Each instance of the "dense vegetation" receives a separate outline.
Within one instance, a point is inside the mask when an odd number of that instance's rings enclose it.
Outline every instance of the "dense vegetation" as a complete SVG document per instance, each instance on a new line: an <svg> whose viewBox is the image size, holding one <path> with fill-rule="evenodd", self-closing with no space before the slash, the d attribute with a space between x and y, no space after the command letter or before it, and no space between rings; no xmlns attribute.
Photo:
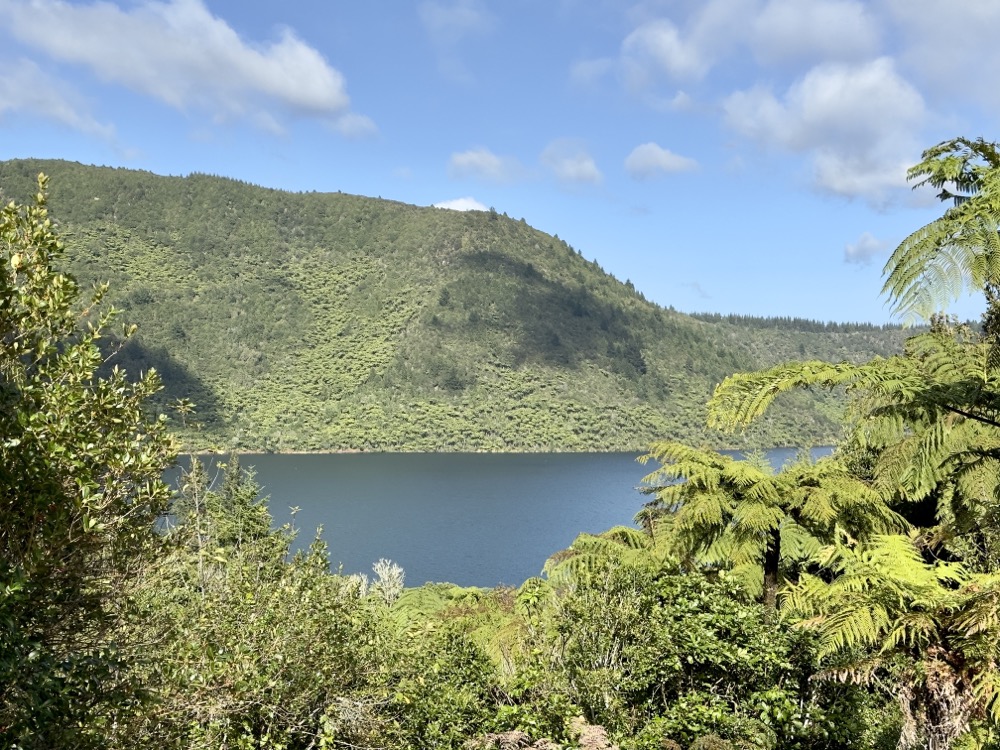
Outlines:
<svg viewBox="0 0 1000 750"><path fill-rule="evenodd" d="M904 333L856 325L827 329L804 320L771 330L737 321L702 321L650 303L561 241L497 212L455 212L340 194L292 194L199 174L179 178L53 161L0 162L0 195L21 201L33 194L35 177L42 170L53 178L50 200L67 247L66 264L83 285L110 281L109 299L138 330L113 360L132 374L155 366L165 384L157 408L183 398L197 406L196 416L176 425L190 445L242 450L642 450L654 439L668 437L719 446L829 443L840 436L840 398L826 394L799 394L742 436L707 429L705 403L716 385L731 372L759 369L793 357L859 361L900 351Z"/></svg>
<svg viewBox="0 0 1000 750"><path fill-rule="evenodd" d="M1000 152L994 144L957 139L928 150L912 172L955 201L942 217L905 240L889 262L886 291L904 313L929 314L954 277L986 294L987 312L977 330L932 313L930 328L911 337L900 354L858 362L799 361L730 376L714 391L707 414L719 428L732 429L757 419L796 387L844 388L850 400L845 438L828 458L799 460L775 471L755 455L742 460L668 439L652 445L651 501L637 515L643 526L581 536L518 589L465 589L444 583L404 589L404 571L385 559L374 564L372 578L336 574L321 542L292 555L293 529L275 529L250 472L231 459L221 482L213 484L194 458L159 525L167 493L159 479L176 446L160 420L149 421L141 409L158 385L155 374L133 383L117 372L102 376L100 342L111 334L110 319L55 267L63 250L45 210L44 179L32 203L0 210L0 611L0 741L13 748L587 748L591 750L863 749L994 750L1000 746L1000 182Z"/></svg>

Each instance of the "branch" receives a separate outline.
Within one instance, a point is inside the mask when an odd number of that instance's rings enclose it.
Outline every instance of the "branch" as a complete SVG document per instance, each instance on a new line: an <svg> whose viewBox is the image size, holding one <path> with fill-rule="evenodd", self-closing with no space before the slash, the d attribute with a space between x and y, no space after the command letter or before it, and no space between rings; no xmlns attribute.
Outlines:
<svg viewBox="0 0 1000 750"><path fill-rule="evenodd" d="M1000 428L1000 421L983 416L952 406L945 404L940 405L947 411L973 420L990 426Z"/></svg>

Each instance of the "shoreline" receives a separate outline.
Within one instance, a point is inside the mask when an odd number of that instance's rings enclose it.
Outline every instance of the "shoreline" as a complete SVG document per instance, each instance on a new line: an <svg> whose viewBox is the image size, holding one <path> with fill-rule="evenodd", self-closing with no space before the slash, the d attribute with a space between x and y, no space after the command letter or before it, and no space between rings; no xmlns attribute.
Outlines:
<svg viewBox="0 0 1000 750"><path fill-rule="evenodd" d="M243 455L301 456L312 455L323 456L346 455L478 455L521 455L542 454L597 455L633 453L641 455L650 453L650 446L640 449L570 450L546 449L503 450L373 450L351 449L323 450L287 450L275 451L239 449L235 450L179 450L177 456L214 456ZM814 450L835 449L835 444L821 444L811 446L781 445L762 447L734 447L711 448L718 452L730 453L734 452L749 453L756 451L766 452L780 450Z"/></svg>

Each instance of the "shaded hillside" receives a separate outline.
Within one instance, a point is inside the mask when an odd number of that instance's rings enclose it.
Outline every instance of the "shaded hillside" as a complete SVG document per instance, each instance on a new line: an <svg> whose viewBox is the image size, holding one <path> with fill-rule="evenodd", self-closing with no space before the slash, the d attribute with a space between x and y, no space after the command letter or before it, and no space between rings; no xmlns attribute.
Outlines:
<svg viewBox="0 0 1000 750"><path fill-rule="evenodd" d="M180 397L196 401L201 430L186 436L198 445L256 450L642 450L654 439L672 438L714 445L742 444L747 438L724 438L704 430L704 404L716 383L729 373L799 356L863 358L899 348L901 332L868 329L794 337L778 328L751 335L734 322L698 320L650 303L556 238L493 211L461 213L341 194L292 194L200 174L181 178L53 161L19 160L0 164L0 189L5 200L29 197L38 171L51 175L51 209L67 240L69 268L85 283L110 281L111 300L140 331L115 360L134 371L154 365L164 376L163 406ZM759 427L752 439L769 445L831 441L837 434L835 398L796 394Z"/></svg>

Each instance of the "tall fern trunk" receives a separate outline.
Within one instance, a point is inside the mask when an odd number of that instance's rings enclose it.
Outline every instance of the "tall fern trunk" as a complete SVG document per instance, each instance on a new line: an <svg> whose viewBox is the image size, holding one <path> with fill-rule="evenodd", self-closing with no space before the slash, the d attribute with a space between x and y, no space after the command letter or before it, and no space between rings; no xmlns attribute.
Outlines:
<svg viewBox="0 0 1000 750"><path fill-rule="evenodd" d="M961 656L940 647L934 647L929 650L933 655L922 660L916 673L923 676L916 685L906 685L897 691L904 718L904 729L898 747L905 749L950 750L959 738L969 730L972 719L977 713L982 714L985 707L973 686L971 677L960 668Z"/></svg>
<svg viewBox="0 0 1000 750"><path fill-rule="evenodd" d="M769 612L776 612L777 602L777 591L779 583L780 545L780 530L776 528L770 532L770 537L764 557L763 573L764 577L763 584L763 602L765 609Z"/></svg>

